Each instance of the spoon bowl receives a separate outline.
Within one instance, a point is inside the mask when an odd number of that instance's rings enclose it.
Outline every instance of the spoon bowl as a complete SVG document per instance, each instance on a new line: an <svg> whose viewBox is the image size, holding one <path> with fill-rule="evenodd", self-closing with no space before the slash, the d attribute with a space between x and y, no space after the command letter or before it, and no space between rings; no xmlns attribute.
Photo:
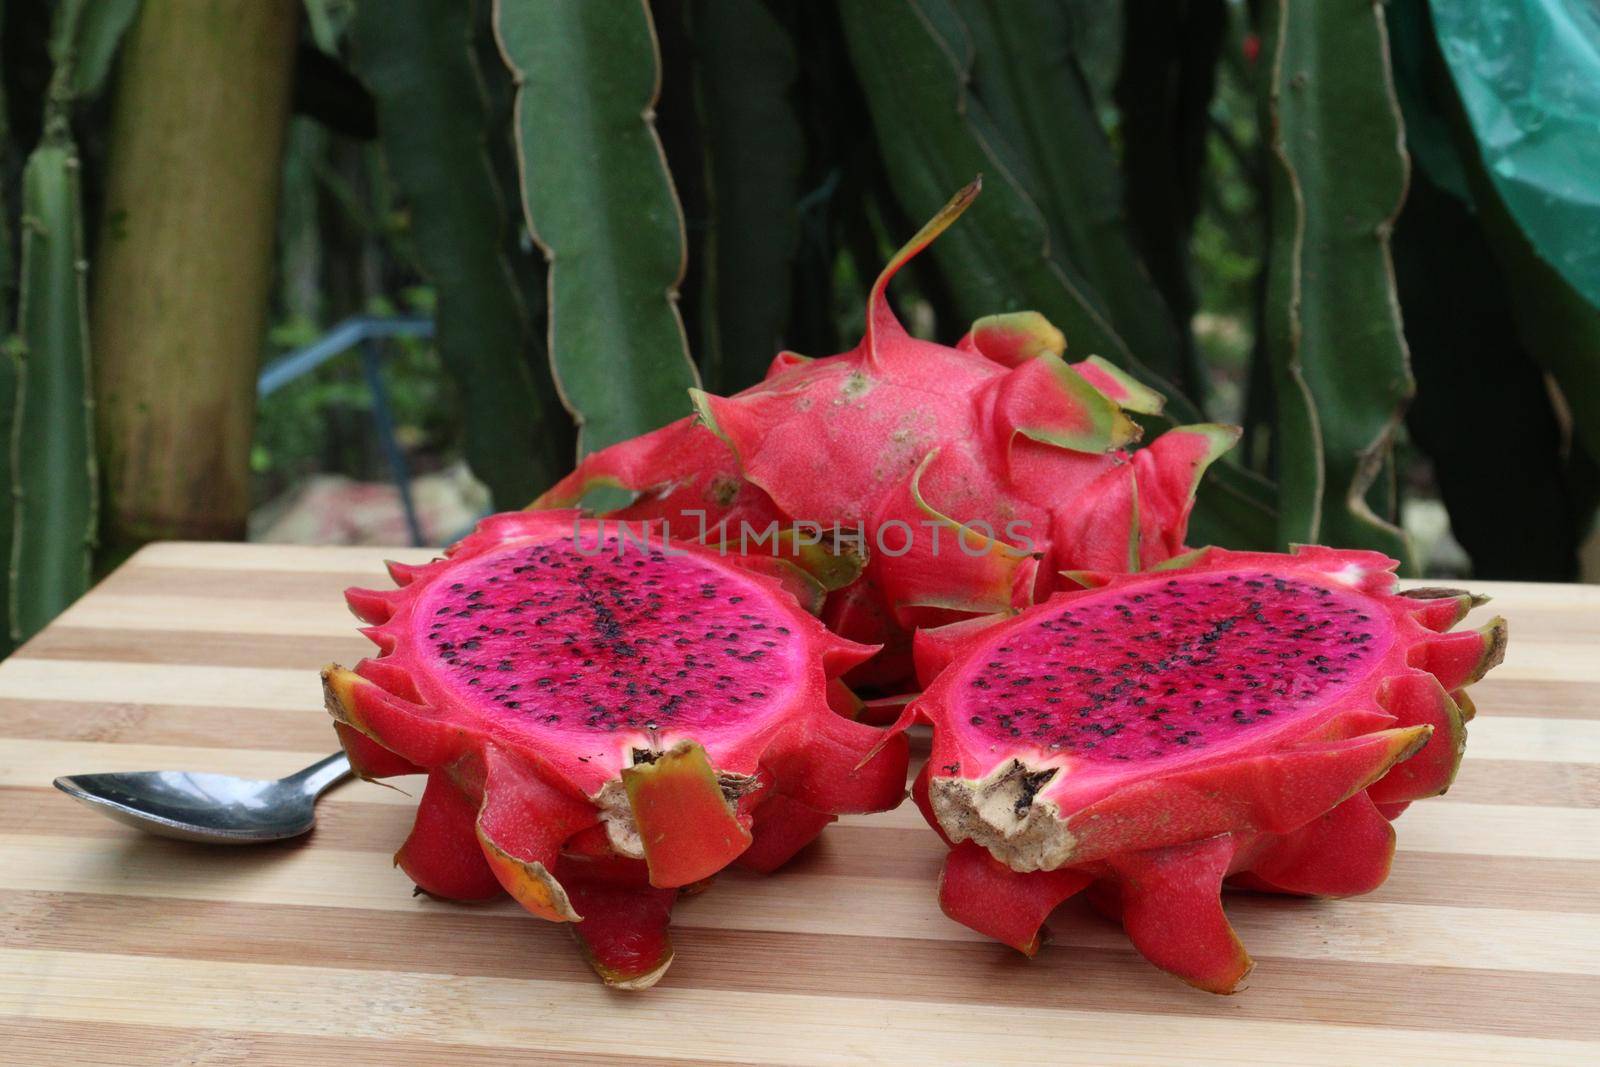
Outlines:
<svg viewBox="0 0 1600 1067"><path fill-rule="evenodd" d="M292 838L308 832L315 823L315 802L323 791L352 774L346 754L338 752L289 777L276 780L253 780L218 774L175 771L120 772L56 777L56 787L84 804L117 821L153 835L182 840L224 844L255 844Z"/></svg>

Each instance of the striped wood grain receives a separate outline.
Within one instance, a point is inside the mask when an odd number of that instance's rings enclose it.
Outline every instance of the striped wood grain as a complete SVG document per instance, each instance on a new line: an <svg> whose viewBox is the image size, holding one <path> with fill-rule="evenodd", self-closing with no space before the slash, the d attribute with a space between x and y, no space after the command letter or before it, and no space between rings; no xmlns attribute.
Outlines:
<svg viewBox="0 0 1600 1067"><path fill-rule="evenodd" d="M731 1063L1235 1062L1578 1063L1600 1058L1600 589L1480 583L1513 626L1507 663L1475 691L1480 711L1457 788L1403 816L1394 876L1374 895L1339 903L1231 896L1228 911L1259 964L1244 994L1218 999L1189 990L1142 963L1117 930L1070 904L1051 922L1056 939L1032 962L943 918L933 896L942 848L909 806L883 816L847 818L777 877L734 874L679 906L673 931L679 955L665 982L644 996L601 989L559 928L529 918L507 902L468 908L415 897L388 857L408 827L412 795L361 783L329 795L310 839L245 851L213 850L142 838L56 795L49 779L73 771L178 767L277 777L331 750L314 669L365 651L337 594L345 584L383 584L380 550L168 544L147 548L0 668L0 1062L119 1063L641 1063L673 1058Z"/></svg>

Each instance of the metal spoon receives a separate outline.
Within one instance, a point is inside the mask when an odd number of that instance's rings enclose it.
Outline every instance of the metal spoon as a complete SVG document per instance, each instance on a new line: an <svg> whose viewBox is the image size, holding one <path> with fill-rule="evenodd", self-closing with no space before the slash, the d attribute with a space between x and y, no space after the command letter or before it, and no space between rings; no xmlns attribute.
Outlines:
<svg viewBox="0 0 1600 1067"><path fill-rule="evenodd" d="M54 784L59 789L110 818L150 834L182 840L224 844L253 844L292 838L311 830L315 820L314 804L322 792L352 774L346 753L338 752L282 780L250 780L226 775L172 771L124 772L56 777Z"/></svg>

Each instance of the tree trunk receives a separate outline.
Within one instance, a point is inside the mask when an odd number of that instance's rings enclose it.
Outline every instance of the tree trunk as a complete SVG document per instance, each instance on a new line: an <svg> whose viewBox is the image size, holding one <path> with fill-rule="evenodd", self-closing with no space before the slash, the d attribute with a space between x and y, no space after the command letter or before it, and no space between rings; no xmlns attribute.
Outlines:
<svg viewBox="0 0 1600 1067"><path fill-rule="evenodd" d="M272 255L299 6L298 0L146 0L125 45L114 105L104 209L94 267L91 311L107 540L118 547L160 538L236 538L244 534L250 499L249 458L254 418L256 379L272 276Z"/></svg>

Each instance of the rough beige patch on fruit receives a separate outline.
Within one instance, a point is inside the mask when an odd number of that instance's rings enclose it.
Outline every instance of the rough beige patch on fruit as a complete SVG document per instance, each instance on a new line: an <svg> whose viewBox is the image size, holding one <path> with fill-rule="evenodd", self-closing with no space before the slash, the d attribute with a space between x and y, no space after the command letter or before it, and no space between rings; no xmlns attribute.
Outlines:
<svg viewBox="0 0 1600 1067"><path fill-rule="evenodd" d="M1060 771L1054 767L1032 768L1017 758L1000 765L980 780L935 776L930 783L930 799L939 824L953 841L971 840L987 849L998 859L1017 871L1053 870L1069 861L1077 843L1062 821L1055 803L1037 798L1038 791Z"/></svg>

